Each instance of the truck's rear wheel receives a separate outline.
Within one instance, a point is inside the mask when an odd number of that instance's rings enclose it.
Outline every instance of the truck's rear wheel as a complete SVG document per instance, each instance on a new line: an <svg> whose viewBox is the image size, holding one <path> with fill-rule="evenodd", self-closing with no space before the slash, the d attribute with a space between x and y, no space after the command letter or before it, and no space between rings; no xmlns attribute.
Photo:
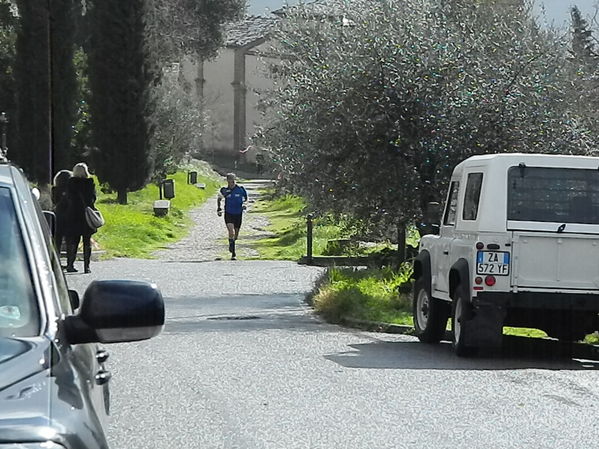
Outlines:
<svg viewBox="0 0 599 449"><path fill-rule="evenodd" d="M467 345L468 337L467 333L468 331L464 323L472 318L472 306L462 285L457 285L454 295L452 319L453 341L453 347L456 355L463 357L473 355L476 349L475 347Z"/></svg>
<svg viewBox="0 0 599 449"><path fill-rule="evenodd" d="M438 343L444 336L450 312L449 304L444 301L431 297L430 287L423 277L419 277L414 284L413 313L413 317L415 332L416 336L423 342L428 343Z"/></svg>

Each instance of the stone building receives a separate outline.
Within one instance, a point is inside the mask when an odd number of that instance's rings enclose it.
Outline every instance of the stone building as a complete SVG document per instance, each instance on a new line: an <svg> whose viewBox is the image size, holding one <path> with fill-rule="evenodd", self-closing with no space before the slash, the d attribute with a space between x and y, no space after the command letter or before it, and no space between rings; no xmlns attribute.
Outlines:
<svg viewBox="0 0 599 449"><path fill-rule="evenodd" d="M207 117L204 133L203 146L207 155L236 158L249 147L251 138L262 123L263 119L257 107L261 94L273 87L268 75L268 65L272 59L269 49L268 36L278 19L276 16L268 17L248 16L242 20L231 24L227 27L225 44L214 59L203 61L185 61L181 67L185 78L192 85ZM251 147L243 156L250 161L255 160L255 152Z"/></svg>

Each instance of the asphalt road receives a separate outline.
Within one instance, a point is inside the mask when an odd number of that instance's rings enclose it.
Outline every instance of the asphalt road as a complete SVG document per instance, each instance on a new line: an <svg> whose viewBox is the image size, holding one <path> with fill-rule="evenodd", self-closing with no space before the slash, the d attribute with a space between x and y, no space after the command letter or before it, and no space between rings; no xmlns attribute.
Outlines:
<svg viewBox="0 0 599 449"><path fill-rule="evenodd" d="M69 275L70 285L82 291L91 278L140 279L156 282L163 291L167 307L167 323L162 335L150 341L109 346L113 413L108 435L114 449L250 448L570 448L575 449L593 447L599 443L597 420L599 386L597 361L558 357L556 345L519 340L502 354L480 359L460 359L454 356L448 343L428 347L409 336L369 333L326 324L316 318L302 300L321 271L287 262L240 261L178 262L115 260L93 263L93 275Z"/></svg>

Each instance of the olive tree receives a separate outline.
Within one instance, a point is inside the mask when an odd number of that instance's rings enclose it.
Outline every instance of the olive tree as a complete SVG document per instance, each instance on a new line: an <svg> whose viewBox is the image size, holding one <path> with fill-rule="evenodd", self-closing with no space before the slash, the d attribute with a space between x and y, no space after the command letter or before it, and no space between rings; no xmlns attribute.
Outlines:
<svg viewBox="0 0 599 449"><path fill-rule="evenodd" d="M497 6L483 2L422 0L345 0L336 2L336 10L317 14L308 5L290 10L277 33L274 47L282 57L273 67L274 90L267 103L274 121L263 132L262 145L269 147L285 176L318 210L349 214L370 225L381 225L386 228L404 225L418 220L426 203L433 200L442 200L448 179L454 166L469 155L500 152L545 152L586 153L594 141L569 107L566 96L567 72L564 68L566 57L564 43L536 26L526 8Z"/></svg>
<svg viewBox="0 0 599 449"><path fill-rule="evenodd" d="M173 173L185 157L198 149L201 143L201 131L203 127L204 118L200 110L188 94L188 89L184 82L180 80L176 73L164 75L157 89L155 118L156 128L154 135L153 149L154 171L153 180L159 182L169 173Z"/></svg>
<svg viewBox="0 0 599 449"><path fill-rule="evenodd" d="M148 37L155 51L155 58L163 65L179 60L182 56L191 54L206 57L213 56L221 45L223 40L223 25L229 21L240 18L246 7L246 0L171 0L167 2L160 0L146 0L147 9L147 25Z"/></svg>

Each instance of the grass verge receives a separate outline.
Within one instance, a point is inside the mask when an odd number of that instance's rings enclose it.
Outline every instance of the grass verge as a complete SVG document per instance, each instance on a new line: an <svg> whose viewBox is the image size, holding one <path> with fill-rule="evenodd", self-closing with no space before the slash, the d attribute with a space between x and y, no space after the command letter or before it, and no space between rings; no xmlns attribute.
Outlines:
<svg viewBox="0 0 599 449"><path fill-rule="evenodd" d="M267 229L273 236L252 242L247 245L259 252L256 259L271 260L298 260L306 254L307 237L306 212L306 204L302 198L292 195L276 196L270 191L263 191L261 199L256 202L252 208L251 213L258 213L268 218L270 224ZM344 231L343 226L336 223L328 217L321 217L313 219L313 255L334 255L355 256L368 254L385 249L391 249L391 244L383 243L367 247L361 247L357 244L335 250L335 241L339 239L351 239L350 231Z"/></svg>
<svg viewBox="0 0 599 449"><path fill-rule="evenodd" d="M269 192L264 192L262 198L256 202L252 208L252 212L258 213L267 217L270 222L268 230L274 236L250 243L249 246L256 250L260 255L256 258L268 260L299 260L306 252L306 217L304 212L306 205L303 199L296 196L288 195L276 198ZM340 227L327 223L323 220L316 219L314 223L313 242L313 248L314 254L320 254L325 250L328 240L339 238L343 235Z"/></svg>
<svg viewBox="0 0 599 449"><path fill-rule="evenodd" d="M175 197L171 201L170 213L164 217L155 217L153 211L153 202L159 198L158 186L151 184L139 191L128 193L128 205L121 205L116 202L116 193L103 193L98 188L98 197L96 205L106 219L106 224L94 234L94 238L102 250L106 251L106 257L121 257L150 258L152 252L183 237L187 232L191 222L186 213L191 209L199 205L214 194L218 186L218 182L210 175L198 176L198 182L206 185L206 189L200 189L193 185L187 184L187 172L182 171L167 177L175 180Z"/></svg>
<svg viewBox="0 0 599 449"><path fill-rule="evenodd" d="M358 270L333 268L328 271L328 277L313 298L313 306L328 322L339 323L344 318L349 318L397 324L412 325L411 312L411 299L409 295L399 293L397 288L409 281L412 267L408 264L404 264L398 272L388 268L380 269L368 269Z"/></svg>

